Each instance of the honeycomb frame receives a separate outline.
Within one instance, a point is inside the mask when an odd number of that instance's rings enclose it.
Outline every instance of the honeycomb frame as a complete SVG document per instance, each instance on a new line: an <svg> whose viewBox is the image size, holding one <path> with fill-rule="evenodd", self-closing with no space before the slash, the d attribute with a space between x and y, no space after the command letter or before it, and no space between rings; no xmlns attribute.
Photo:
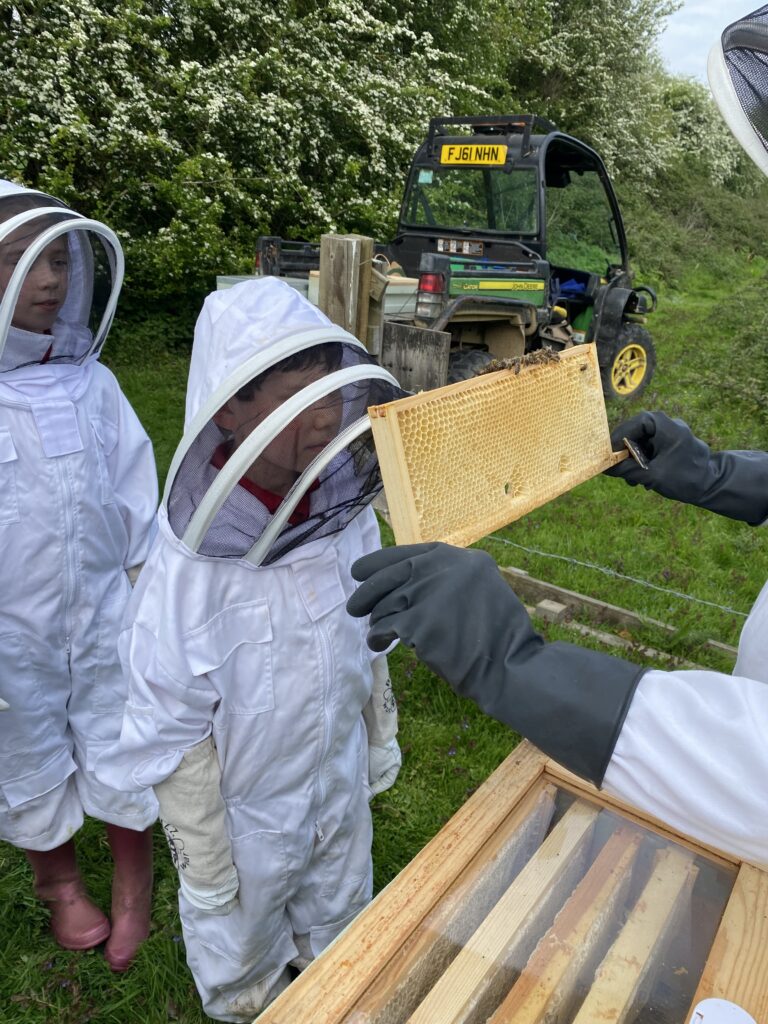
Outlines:
<svg viewBox="0 0 768 1024"><path fill-rule="evenodd" d="M627 453L612 451L595 345L577 345L545 360L520 359L516 365L368 409L396 542L400 544L438 540L464 547L529 513L625 458Z"/></svg>

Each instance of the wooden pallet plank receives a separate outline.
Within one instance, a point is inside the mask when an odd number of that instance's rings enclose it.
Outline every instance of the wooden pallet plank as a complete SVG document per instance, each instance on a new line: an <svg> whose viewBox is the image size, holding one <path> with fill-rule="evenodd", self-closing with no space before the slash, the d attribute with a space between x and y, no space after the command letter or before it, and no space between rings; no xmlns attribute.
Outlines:
<svg viewBox="0 0 768 1024"><path fill-rule="evenodd" d="M411 1017L408 1024L463 1024L486 1019L536 942L583 873L599 809L578 800L569 808L542 845L470 939Z"/></svg>
<svg viewBox="0 0 768 1024"><path fill-rule="evenodd" d="M642 838L638 829L621 828L610 836L586 874L538 945L512 989L487 1024L566 1024L574 1008L577 982L604 950L607 935L617 927L618 917L628 894L635 860Z"/></svg>
<svg viewBox="0 0 768 1024"><path fill-rule="evenodd" d="M462 873L453 887L418 927L345 1020L343 1024L400 1024L409 1017L541 844L554 813L556 788L550 785L531 791Z"/></svg>
<svg viewBox="0 0 768 1024"><path fill-rule="evenodd" d="M597 622L606 622L621 626L652 626L669 633L674 633L675 629L671 626L654 619L611 604L593 597L576 592L547 582L532 576L527 571L511 566L500 567L500 571L509 585L522 600L535 604L547 598L563 603L574 613L586 615Z"/></svg>
<svg viewBox="0 0 768 1024"><path fill-rule="evenodd" d="M696 992L693 999L691 1010L701 1001L708 998L720 998L731 1001L749 1013L759 1024L768 1020L768 885L768 873L742 863Z"/></svg>
<svg viewBox="0 0 768 1024"><path fill-rule="evenodd" d="M681 917L690 905L691 891L698 872L691 853L674 846L657 851L650 877L631 910L619 935L597 970L590 990L572 1024L628 1024L637 1006L642 1003Z"/></svg>
<svg viewBox="0 0 768 1024"><path fill-rule="evenodd" d="M639 627L650 626L672 635L678 634L678 630L670 625L592 597L569 590L533 577L527 571L511 566L499 567L503 577L521 600L535 604L545 599L551 599L563 604L575 615L585 615L592 620L622 626ZM737 648L708 638L699 645L703 648L723 654L734 660L737 655ZM612 634L603 634L615 641L621 639ZM629 641L621 641L624 647L633 646Z"/></svg>
<svg viewBox="0 0 768 1024"><path fill-rule="evenodd" d="M531 744L524 740L456 813L447 824L376 898L364 914L350 925L328 950L308 967L259 1017L259 1024L336 1024L350 1011L418 925L455 881L469 861L477 854L542 775L546 757Z"/></svg>
<svg viewBox="0 0 768 1024"><path fill-rule="evenodd" d="M383 324L383 337L380 364L393 374L404 389L411 391L429 390L442 386L447 379L451 333L430 330L388 320Z"/></svg>

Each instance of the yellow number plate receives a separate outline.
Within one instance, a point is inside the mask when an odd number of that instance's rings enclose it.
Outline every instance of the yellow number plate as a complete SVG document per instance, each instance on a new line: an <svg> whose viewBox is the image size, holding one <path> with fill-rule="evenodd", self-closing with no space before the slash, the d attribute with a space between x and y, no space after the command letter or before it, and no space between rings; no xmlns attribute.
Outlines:
<svg viewBox="0 0 768 1024"><path fill-rule="evenodd" d="M446 144L441 147L440 164L505 165L508 146L500 144Z"/></svg>

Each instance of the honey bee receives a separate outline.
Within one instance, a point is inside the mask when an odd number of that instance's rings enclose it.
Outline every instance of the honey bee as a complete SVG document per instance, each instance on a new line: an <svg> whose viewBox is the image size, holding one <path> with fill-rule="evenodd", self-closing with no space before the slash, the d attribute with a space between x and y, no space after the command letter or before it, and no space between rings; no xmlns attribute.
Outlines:
<svg viewBox="0 0 768 1024"><path fill-rule="evenodd" d="M521 356L504 359L494 359L479 370L476 376L501 370L514 370L515 376L519 374L521 368L559 362L560 356L558 351L549 347L544 347Z"/></svg>

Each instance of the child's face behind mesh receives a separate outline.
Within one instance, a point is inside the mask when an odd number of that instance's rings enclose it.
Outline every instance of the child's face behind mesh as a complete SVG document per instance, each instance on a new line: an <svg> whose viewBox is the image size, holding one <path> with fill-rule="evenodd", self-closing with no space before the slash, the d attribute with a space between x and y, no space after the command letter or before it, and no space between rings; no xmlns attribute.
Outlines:
<svg viewBox="0 0 768 1024"><path fill-rule="evenodd" d="M307 408L284 428L246 472L245 476L258 485L277 494L285 495L301 473L338 433L342 415L342 401L340 392L334 392ZM242 444L258 424L295 394L328 374L325 366L315 365L300 369L274 372L269 374L260 388L247 401L233 396L214 418L218 425L232 434L235 449Z"/></svg>
<svg viewBox="0 0 768 1024"><path fill-rule="evenodd" d="M66 298L68 283L68 248L66 237L61 237L50 243L37 258L27 273L15 306L12 323L17 328L39 334L50 331ZM37 220L22 225L0 242L0 299L4 295L18 262L31 243L50 223ZM19 210L0 207L0 222L7 219Z"/></svg>

